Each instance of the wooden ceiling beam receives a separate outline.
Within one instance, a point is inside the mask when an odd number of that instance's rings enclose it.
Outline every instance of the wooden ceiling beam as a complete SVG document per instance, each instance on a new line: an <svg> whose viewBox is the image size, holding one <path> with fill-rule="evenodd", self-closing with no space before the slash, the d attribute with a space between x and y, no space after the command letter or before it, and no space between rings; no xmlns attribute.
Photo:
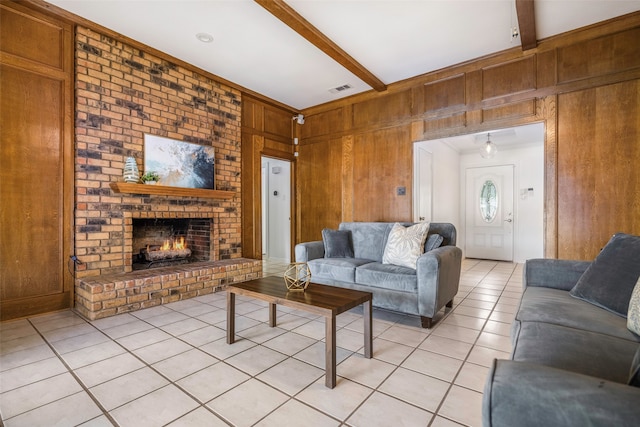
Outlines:
<svg viewBox="0 0 640 427"><path fill-rule="evenodd" d="M379 92L385 91L388 87L372 73L359 63L347 53L282 0L254 0L260 5L277 18L307 40L374 89Z"/></svg>
<svg viewBox="0 0 640 427"><path fill-rule="evenodd" d="M521 41L522 49L524 51L537 47L537 39L535 25L534 0L515 0L515 3Z"/></svg>

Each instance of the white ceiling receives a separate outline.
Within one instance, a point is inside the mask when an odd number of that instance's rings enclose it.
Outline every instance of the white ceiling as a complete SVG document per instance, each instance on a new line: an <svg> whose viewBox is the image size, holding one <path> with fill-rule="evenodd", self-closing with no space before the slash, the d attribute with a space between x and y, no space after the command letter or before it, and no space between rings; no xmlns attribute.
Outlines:
<svg viewBox="0 0 640 427"><path fill-rule="evenodd" d="M251 90L297 109L302 109L368 90L369 86L311 44L252 0L47 0L53 4ZM388 84L520 45L520 39L511 39L511 27L517 24L514 0L286 0L290 6L383 82ZM537 40L621 15L640 10L640 0L534 0ZM213 43L204 43L196 39L196 33L210 33L214 38ZM354 88L335 94L328 90L348 83Z"/></svg>
<svg viewBox="0 0 640 427"><path fill-rule="evenodd" d="M516 127L480 132L476 133L445 138L439 140L452 148L457 152L463 154L479 152L484 144L486 143L488 134L491 141L497 146L499 151L526 147L527 146L542 146L544 142L544 135L545 129L543 123L535 123Z"/></svg>

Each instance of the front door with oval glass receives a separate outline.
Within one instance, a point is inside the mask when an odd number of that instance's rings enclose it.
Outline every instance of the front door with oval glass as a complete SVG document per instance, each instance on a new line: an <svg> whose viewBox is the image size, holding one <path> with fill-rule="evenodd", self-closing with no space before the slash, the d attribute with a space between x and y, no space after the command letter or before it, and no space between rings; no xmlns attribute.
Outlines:
<svg viewBox="0 0 640 427"><path fill-rule="evenodd" d="M470 258L487 259L509 261L513 261L513 177L514 173L513 165L498 166L477 168L470 168L466 170L466 209L465 257Z"/></svg>

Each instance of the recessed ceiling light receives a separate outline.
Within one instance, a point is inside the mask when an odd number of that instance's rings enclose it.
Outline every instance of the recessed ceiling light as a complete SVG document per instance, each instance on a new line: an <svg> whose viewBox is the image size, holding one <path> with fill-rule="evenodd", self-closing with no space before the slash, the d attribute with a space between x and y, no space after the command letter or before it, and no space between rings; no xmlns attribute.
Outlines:
<svg viewBox="0 0 640 427"><path fill-rule="evenodd" d="M207 33L197 33L196 36L196 38L202 42L206 43L210 43L214 40L213 36Z"/></svg>

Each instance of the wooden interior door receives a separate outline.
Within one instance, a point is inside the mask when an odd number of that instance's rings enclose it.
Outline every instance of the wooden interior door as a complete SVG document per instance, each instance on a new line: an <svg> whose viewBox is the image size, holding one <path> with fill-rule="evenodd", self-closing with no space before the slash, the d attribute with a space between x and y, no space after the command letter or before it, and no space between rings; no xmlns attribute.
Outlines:
<svg viewBox="0 0 640 427"><path fill-rule="evenodd" d="M67 261L72 252L71 235L73 204L73 147L71 115L72 107L71 32L69 27L16 6L2 4L1 40L2 60L0 64L0 111L2 122L0 133L0 317L3 320L71 307L73 300L73 282L67 267Z"/></svg>

